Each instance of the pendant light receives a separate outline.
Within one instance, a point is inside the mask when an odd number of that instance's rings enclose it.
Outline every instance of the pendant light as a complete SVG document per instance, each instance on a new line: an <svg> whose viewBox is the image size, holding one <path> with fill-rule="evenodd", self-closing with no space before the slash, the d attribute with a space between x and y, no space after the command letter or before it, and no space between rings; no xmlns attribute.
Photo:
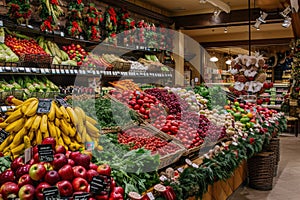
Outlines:
<svg viewBox="0 0 300 200"><path fill-rule="evenodd" d="M210 59L210 61L215 63L216 62L219 60L215 55L215 53L213 53L213 55Z"/></svg>

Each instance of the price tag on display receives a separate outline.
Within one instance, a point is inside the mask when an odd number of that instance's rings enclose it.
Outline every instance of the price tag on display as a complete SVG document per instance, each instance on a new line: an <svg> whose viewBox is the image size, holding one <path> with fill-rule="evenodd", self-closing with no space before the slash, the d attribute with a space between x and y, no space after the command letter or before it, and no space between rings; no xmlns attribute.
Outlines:
<svg viewBox="0 0 300 200"><path fill-rule="evenodd" d="M110 186L111 178L109 176L99 175L98 176L94 176L92 179L91 183L90 184L90 192L94 194L99 194L103 191L108 192L110 191Z"/></svg>
<svg viewBox="0 0 300 200"><path fill-rule="evenodd" d="M25 72L25 68L23 67L19 67L18 70L20 72Z"/></svg>
<svg viewBox="0 0 300 200"><path fill-rule="evenodd" d="M59 97L56 97L55 99L60 105L65 107L69 107L69 104L63 99Z"/></svg>
<svg viewBox="0 0 300 200"><path fill-rule="evenodd" d="M89 193L84 193L86 192L80 194L76 194L73 196L73 200L88 200L88 199L90 195Z"/></svg>
<svg viewBox="0 0 300 200"><path fill-rule="evenodd" d="M198 168L200 167L196 164L194 163L193 162L192 167L197 168Z"/></svg>
<svg viewBox="0 0 300 200"><path fill-rule="evenodd" d="M46 74L45 69L42 68L41 71L42 74L45 74L45 72Z"/></svg>
<svg viewBox="0 0 300 200"><path fill-rule="evenodd" d="M35 68L31 68L31 72L36 73L37 71L37 69ZM30 73L30 72L29 71L29 73Z"/></svg>
<svg viewBox="0 0 300 200"><path fill-rule="evenodd" d="M69 69L65 69L65 73L67 74L71 74L70 73Z"/></svg>
<svg viewBox="0 0 300 200"><path fill-rule="evenodd" d="M23 162L27 163L32 159L33 155L33 150L32 149L34 148L30 147L26 149L25 149L24 153L25 161Z"/></svg>
<svg viewBox="0 0 300 200"><path fill-rule="evenodd" d="M238 143L236 142L232 142L232 145L237 146L238 146Z"/></svg>
<svg viewBox="0 0 300 200"><path fill-rule="evenodd" d="M50 73L50 70L49 69L45 69L45 73L48 74Z"/></svg>
<svg viewBox="0 0 300 200"><path fill-rule="evenodd" d="M70 73L73 74L74 74L74 70L72 69L70 69Z"/></svg>
<svg viewBox="0 0 300 200"><path fill-rule="evenodd" d="M153 194L151 193L153 192L148 192L147 195L150 200L155 200L155 198Z"/></svg>
<svg viewBox="0 0 300 200"><path fill-rule="evenodd" d="M0 27L3 27L3 22L4 21L0 20Z"/></svg>
<svg viewBox="0 0 300 200"><path fill-rule="evenodd" d="M76 74L78 74L78 70L75 69L74 72Z"/></svg>
<svg viewBox="0 0 300 200"><path fill-rule="evenodd" d="M0 67L0 73L4 72L4 68L2 67Z"/></svg>
<svg viewBox="0 0 300 200"><path fill-rule="evenodd" d="M60 196L58 188L55 186L51 186L53 187L44 188L43 191L43 195L45 200L55 200L60 199Z"/></svg>
<svg viewBox="0 0 300 200"><path fill-rule="evenodd" d="M90 151L94 150L95 146L94 142L85 142L85 149L89 151Z"/></svg>
<svg viewBox="0 0 300 200"><path fill-rule="evenodd" d="M64 37L65 36L64 32L62 32L60 33L61 37Z"/></svg>
<svg viewBox="0 0 300 200"><path fill-rule="evenodd" d="M54 156L52 146L51 144L41 144L39 145L38 146L38 153L40 162L50 162L54 160Z"/></svg>
<svg viewBox="0 0 300 200"><path fill-rule="evenodd" d="M83 70L79 70L79 74L83 74Z"/></svg>
<svg viewBox="0 0 300 200"><path fill-rule="evenodd" d="M56 69L51 69L51 73L54 74L56 74Z"/></svg>
<svg viewBox="0 0 300 200"><path fill-rule="evenodd" d="M5 67L5 71L9 72L13 70L12 69L11 67Z"/></svg>
<svg viewBox="0 0 300 200"><path fill-rule="evenodd" d="M58 69L57 68L55 73L57 74L60 74L60 70Z"/></svg>
<svg viewBox="0 0 300 200"><path fill-rule="evenodd" d="M14 67L12 67L12 72L16 73L17 71L18 73L18 68Z"/></svg>
<svg viewBox="0 0 300 200"><path fill-rule="evenodd" d="M65 74L65 70L64 69L60 69L60 73L63 74Z"/></svg>
<svg viewBox="0 0 300 200"><path fill-rule="evenodd" d="M176 170L180 173L181 173L185 170L183 168L179 168Z"/></svg>
<svg viewBox="0 0 300 200"><path fill-rule="evenodd" d="M7 106L1 106L1 111L3 112L7 112Z"/></svg>
<svg viewBox="0 0 300 200"><path fill-rule="evenodd" d="M159 177L160 181L164 182L165 181L169 179L165 176L163 174L161 177L160 175L160 179Z"/></svg>
<svg viewBox="0 0 300 200"><path fill-rule="evenodd" d="M193 164L191 160L189 159L185 159L186 164L190 165L191 166Z"/></svg>
<svg viewBox="0 0 300 200"><path fill-rule="evenodd" d="M39 114L49 113L50 111L51 106L52 102L52 100L50 99L39 99L38 107L36 112Z"/></svg>
<svg viewBox="0 0 300 200"><path fill-rule="evenodd" d="M4 141L9 135L8 131L7 133L3 128L1 131L0 129L0 144L4 142Z"/></svg>

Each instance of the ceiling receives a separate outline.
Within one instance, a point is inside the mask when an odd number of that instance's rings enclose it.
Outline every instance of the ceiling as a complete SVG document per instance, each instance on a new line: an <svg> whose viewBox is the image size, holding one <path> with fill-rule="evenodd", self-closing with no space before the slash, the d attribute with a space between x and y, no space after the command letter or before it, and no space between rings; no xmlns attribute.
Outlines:
<svg viewBox="0 0 300 200"><path fill-rule="evenodd" d="M208 27L204 27L200 28L198 27L187 30L183 28L182 32L186 34L201 43L213 42L216 43L216 48L219 43L231 41L249 41L249 32L248 30L249 26L245 24L236 26L228 26L225 24L220 24L214 28ZM165 11L169 14L169 17L177 17L197 15L212 14L216 8L211 4L207 2L205 3L200 3L199 0L143 0L149 4ZM271 20L267 20L267 24L261 24L259 31L252 27L251 28L251 40L280 39L285 38L289 39L294 37L292 26L285 28L282 27L283 18L271 23ZM252 9L259 8L265 12L283 10L288 4L289 0L250 0L250 8ZM229 5L232 11L248 9L248 0L221 0ZM231 49L232 52L241 50L242 49L233 50L233 46L237 45L225 47ZM222 12L223 16L228 14ZM224 32L225 28L227 29L227 33ZM241 46L238 48L245 48ZM223 50L227 51L228 49Z"/></svg>

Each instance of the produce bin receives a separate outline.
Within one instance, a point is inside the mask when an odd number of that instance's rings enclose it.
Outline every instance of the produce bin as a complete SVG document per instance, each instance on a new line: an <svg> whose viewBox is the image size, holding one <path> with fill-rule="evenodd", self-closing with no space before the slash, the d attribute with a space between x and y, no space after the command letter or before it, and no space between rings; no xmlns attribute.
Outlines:
<svg viewBox="0 0 300 200"><path fill-rule="evenodd" d="M278 138L272 138L270 141L270 143L264 147L264 150L267 151L274 152L275 156L274 157L274 177L276 177L277 176L278 166L280 159L280 139Z"/></svg>

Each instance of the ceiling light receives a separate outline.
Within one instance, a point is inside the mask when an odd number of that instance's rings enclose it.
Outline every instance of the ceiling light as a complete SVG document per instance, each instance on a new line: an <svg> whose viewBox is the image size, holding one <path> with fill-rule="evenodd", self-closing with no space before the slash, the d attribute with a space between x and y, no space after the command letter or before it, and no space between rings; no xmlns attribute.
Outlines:
<svg viewBox="0 0 300 200"><path fill-rule="evenodd" d="M288 28L291 24L291 18L290 17L286 17L284 20L284 21L282 25L284 28Z"/></svg>
<svg viewBox="0 0 300 200"><path fill-rule="evenodd" d="M290 6L289 6L285 8L285 10L279 13L282 17L286 18L291 11L292 11Z"/></svg>
<svg viewBox="0 0 300 200"><path fill-rule="evenodd" d="M219 17L219 16L222 11L218 9L214 11L214 17Z"/></svg>
<svg viewBox="0 0 300 200"><path fill-rule="evenodd" d="M217 62L219 59L215 56L214 56L210 58L210 61L213 62Z"/></svg>
<svg viewBox="0 0 300 200"><path fill-rule="evenodd" d="M227 33L228 31L226 27L224 29L224 33Z"/></svg>
<svg viewBox="0 0 300 200"><path fill-rule="evenodd" d="M230 59L229 59L224 62L226 63L224 64L231 65L232 60Z"/></svg>

